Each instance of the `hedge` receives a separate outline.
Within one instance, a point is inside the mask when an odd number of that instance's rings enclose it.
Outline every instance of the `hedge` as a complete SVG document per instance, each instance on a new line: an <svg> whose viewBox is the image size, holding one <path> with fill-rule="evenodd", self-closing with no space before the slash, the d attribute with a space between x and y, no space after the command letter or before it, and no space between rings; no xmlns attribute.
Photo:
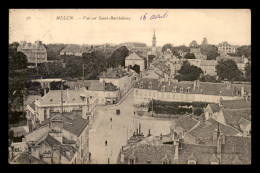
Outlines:
<svg viewBox="0 0 260 173"><path fill-rule="evenodd" d="M198 116L202 114L204 112L203 109L204 108L209 104L205 102L191 102L193 103L187 102L169 102L163 101L153 100L153 111L157 114L176 114L183 115L187 113L193 113ZM151 101L149 105L148 112L152 111L151 110L152 105ZM189 107L192 106L192 108Z"/></svg>

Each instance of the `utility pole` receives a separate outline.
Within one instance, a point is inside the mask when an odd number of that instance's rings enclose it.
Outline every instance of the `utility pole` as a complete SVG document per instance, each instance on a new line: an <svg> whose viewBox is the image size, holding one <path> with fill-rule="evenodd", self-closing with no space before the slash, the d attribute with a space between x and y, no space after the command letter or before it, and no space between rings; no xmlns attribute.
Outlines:
<svg viewBox="0 0 260 173"><path fill-rule="evenodd" d="M152 118L153 116L153 97L152 99Z"/></svg>
<svg viewBox="0 0 260 173"><path fill-rule="evenodd" d="M61 79L61 113L63 116L63 84Z"/></svg>
<svg viewBox="0 0 260 173"><path fill-rule="evenodd" d="M84 81L84 67L85 67L83 63L82 65L82 69L83 71L82 75L83 73L82 80L82 84Z"/></svg>

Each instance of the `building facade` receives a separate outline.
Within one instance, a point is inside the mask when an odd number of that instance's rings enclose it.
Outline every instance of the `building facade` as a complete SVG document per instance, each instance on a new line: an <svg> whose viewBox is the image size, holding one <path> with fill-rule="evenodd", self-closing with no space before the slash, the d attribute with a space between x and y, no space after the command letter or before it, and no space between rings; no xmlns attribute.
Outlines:
<svg viewBox="0 0 260 173"><path fill-rule="evenodd" d="M232 45L225 41L226 42L219 43L218 47L217 45L218 49L218 52L221 53L236 53L237 49L239 46L235 45Z"/></svg>
<svg viewBox="0 0 260 173"><path fill-rule="evenodd" d="M139 56L135 53L133 53L131 54L125 58L125 66L132 66L132 68L135 64L140 66L140 71L144 71L145 70L145 66L144 62L145 63L144 59Z"/></svg>
<svg viewBox="0 0 260 173"><path fill-rule="evenodd" d="M19 45L17 49L18 52L23 52L27 57L28 64L29 63L33 63L37 65L38 63L42 63L47 62L47 51L45 47L44 46L41 41L35 41L35 44L29 43L24 42L26 41L22 41Z"/></svg>

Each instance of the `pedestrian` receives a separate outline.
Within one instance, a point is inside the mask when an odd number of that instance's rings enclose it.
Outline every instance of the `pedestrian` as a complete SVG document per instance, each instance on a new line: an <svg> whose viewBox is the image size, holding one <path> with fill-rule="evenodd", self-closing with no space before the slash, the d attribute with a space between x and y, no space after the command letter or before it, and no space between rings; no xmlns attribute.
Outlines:
<svg viewBox="0 0 260 173"><path fill-rule="evenodd" d="M134 114L135 116L135 112L134 110Z"/></svg>
<svg viewBox="0 0 260 173"><path fill-rule="evenodd" d="M105 146L107 146L107 139L105 142Z"/></svg>
<svg viewBox="0 0 260 173"><path fill-rule="evenodd" d="M111 123L112 121L112 116L110 119Z"/></svg>

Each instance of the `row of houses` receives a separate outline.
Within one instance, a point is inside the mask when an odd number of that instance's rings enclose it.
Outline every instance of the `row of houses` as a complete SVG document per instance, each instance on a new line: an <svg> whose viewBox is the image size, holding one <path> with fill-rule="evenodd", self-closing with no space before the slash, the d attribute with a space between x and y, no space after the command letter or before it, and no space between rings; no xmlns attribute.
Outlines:
<svg viewBox="0 0 260 173"><path fill-rule="evenodd" d="M144 78L134 84L134 102L137 104L145 104L149 102L153 99L157 100L166 101L202 102L215 103L219 103L220 99L227 100L234 100L240 98L246 97L251 97L251 86L243 84L231 84L230 82L224 83L219 83L201 82L197 80L193 82L191 81L181 81L179 82L173 79L170 79L166 73L163 79L162 77L155 79Z"/></svg>

